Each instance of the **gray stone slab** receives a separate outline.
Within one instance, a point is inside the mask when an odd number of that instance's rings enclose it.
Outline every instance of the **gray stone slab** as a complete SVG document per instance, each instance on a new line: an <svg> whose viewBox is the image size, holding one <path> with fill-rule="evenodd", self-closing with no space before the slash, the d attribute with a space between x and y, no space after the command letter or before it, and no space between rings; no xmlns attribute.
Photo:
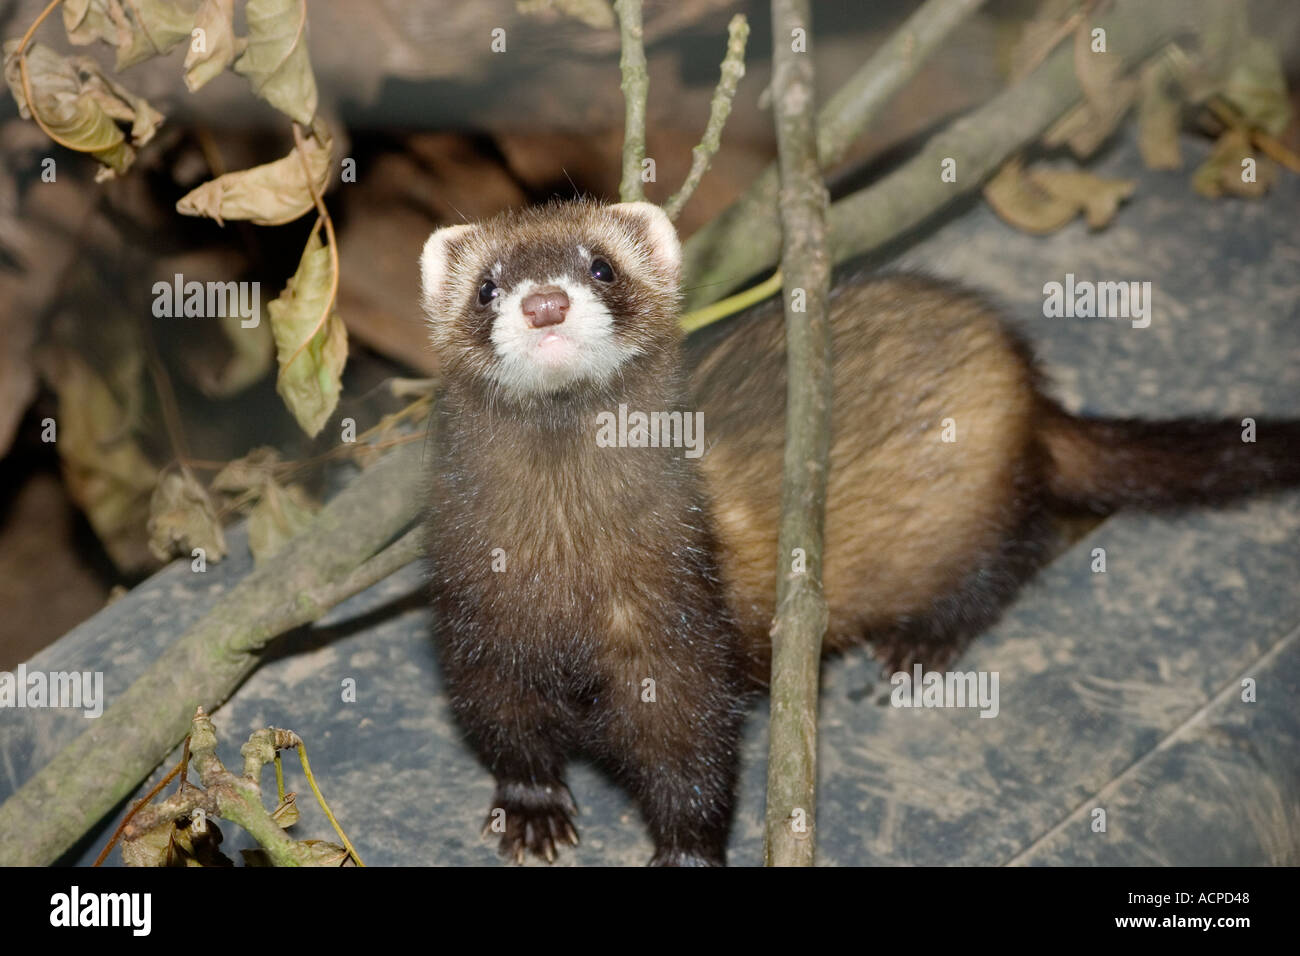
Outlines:
<svg viewBox="0 0 1300 956"><path fill-rule="evenodd" d="M1124 516L1108 521L1053 562L991 632L974 644L956 668L1000 674L1000 713L990 720L971 710L894 709L868 660L850 659L828 670L823 691L820 826L839 837L821 844L822 863L972 864L1097 862L1198 864L1295 862L1300 856L1300 833L1294 825L1300 781L1300 717L1294 703L1296 667L1300 667L1300 496L1294 493L1224 511L1172 517ZM1108 809L1108 833L1095 835L1078 815L1098 806ZM1258 703L1245 704L1233 693L1243 675L1256 678ZM1092 573L1092 551L1106 549L1107 572ZM1217 846L1202 839L1205 828L1219 826ZM1175 804L1160 798L1166 789L1181 795Z"/></svg>
<svg viewBox="0 0 1300 956"><path fill-rule="evenodd" d="M1090 169L1101 176L1137 179L1139 188L1108 228L1091 233L1081 218L1050 237L1029 236L1006 227L983 202L904 252L895 264L954 279L985 292L1006 308L1034 345L1068 406L1098 414L1147 416L1240 413L1300 414L1300 177L1284 172L1271 193L1262 200L1204 199L1190 190L1190 175L1210 149L1202 140L1184 138L1185 171L1146 171L1132 142L1125 139ZM1044 283L1063 281L1067 273L1092 281L1151 281L1154 307L1150 327L1138 330L1123 321L1043 317Z"/></svg>
<svg viewBox="0 0 1300 956"><path fill-rule="evenodd" d="M111 701L131 684L164 648L201 617L253 567L243 534L237 530L231 538L231 553L221 564L210 564L202 575L191 572L189 563L176 561L27 661L29 671L102 671L105 695ZM79 712L54 710L1 710L0 715L0 800L52 758L60 748L91 725Z"/></svg>

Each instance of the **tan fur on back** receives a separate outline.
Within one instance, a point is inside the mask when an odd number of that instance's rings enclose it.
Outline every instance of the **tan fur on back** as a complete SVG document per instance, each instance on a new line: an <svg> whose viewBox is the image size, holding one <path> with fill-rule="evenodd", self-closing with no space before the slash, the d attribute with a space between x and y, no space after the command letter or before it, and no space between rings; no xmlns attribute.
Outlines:
<svg viewBox="0 0 1300 956"><path fill-rule="evenodd" d="M893 277L845 287L832 304L835 392L830 482L826 520L825 591L831 615L825 646L836 650L902 615L923 614L934 596L954 589L971 566L971 555L994 548L1008 532L1005 508L1014 492L1013 471L1029 444L1033 401L1029 370L993 314L977 298L912 277ZM783 316L777 307L738 321L719 342L694 351L693 392L703 412L707 451L703 461L714 506L730 600L751 643L765 644L774 608L786 380ZM955 421L956 442L941 442L944 418Z"/></svg>

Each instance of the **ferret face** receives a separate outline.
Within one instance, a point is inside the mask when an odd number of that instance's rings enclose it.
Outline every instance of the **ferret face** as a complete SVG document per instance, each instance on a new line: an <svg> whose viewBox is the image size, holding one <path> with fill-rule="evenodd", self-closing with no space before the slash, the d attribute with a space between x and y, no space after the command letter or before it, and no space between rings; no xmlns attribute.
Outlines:
<svg viewBox="0 0 1300 956"><path fill-rule="evenodd" d="M660 208L646 202L604 206L590 202L574 202L509 213L480 224L459 225L438 230L428 239L421 257L423 300L432 343L440 357L445 377L468 374L491 384L502 395L523 399L562 392L584 384L604 385L638 357L662 350L676 341L680 248L674 228Z"/></svg>

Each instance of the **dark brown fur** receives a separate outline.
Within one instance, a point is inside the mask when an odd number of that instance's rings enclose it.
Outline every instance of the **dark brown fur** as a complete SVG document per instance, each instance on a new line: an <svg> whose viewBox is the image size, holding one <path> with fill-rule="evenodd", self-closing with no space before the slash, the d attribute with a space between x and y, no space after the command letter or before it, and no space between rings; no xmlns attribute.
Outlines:
<svg viewBox="0 0 1300 956"><path fill-rule="evenodd" d="M731 814L744 689L740 641L722 590L707 496L698 464L670 448L600 448L595 441L595 416L624 402L636 409L670 410L688 407L677 346L675 289L642 291L627 283L608 291L626 316L631 314L647 351L607 387L578 387L537 402L514 403L476 376L448 374L437 405L428 546L432 591L452 707L498 784L494 807L506 810L502 852L520 858L525 848L549 859L560 841L575 838L570 818L573 806L562 777L568 756L585 753L609 769L638 798L655 843L656 864L722 864ZM493 550L504 551L505 571L493 571ZM542 276L561 265L544 261L533 268ZM645 680L654 680L653 701L645 699ZM613 262L625 277L632 265Z"/></svg>
<svg viewBox="0 0 1300 956"><path fill-rule="evenodd" d="M506 810L505 853L552 855L556 843L573 834L563 764L570 753L590 753L628 785L644 809L660 863L722 863L736 775L736 747L746 687L766 679L774 602L786 380L783 319L777 302L696 338L684 359L678 348L675 275L615 260L625 284L605 294L620 333L645 346L609 383L513 402L485 379L482 322L464 297L479 263L468 262L447 325L433 335L443 359L444 387L438 405L428 544L432 589L452 705L498 785L495 805ZM835 400L824 570L830 652L867 639L894 668L918 660L939 664L992 621L1046 554L1049 511L1201 503L1300 481L1300 425L1261 421L1258 444L1244 444L1235 423L1148 423L1074 418L1045 396L1028 351L978 297L941 283L908 275L844 284L833 298ZM486 223L481 244L542 276L563 257L562 247L617 220L647 256L647 235L612 208L576 203ZM596 447L594 417L620 404L645 410L702 409L707 452L696 462L678 449ZM940 441L945 418L955 422L957 441ZM646 678L656 681L656 703L641 699ZM496 547L506 554L507 571L491 570Z"/></svg>

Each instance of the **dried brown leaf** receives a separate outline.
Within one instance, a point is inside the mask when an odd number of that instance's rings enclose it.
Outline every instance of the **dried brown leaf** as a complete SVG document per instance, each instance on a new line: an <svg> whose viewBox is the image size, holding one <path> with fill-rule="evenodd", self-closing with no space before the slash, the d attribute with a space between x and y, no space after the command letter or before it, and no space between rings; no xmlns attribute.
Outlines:
<svg viewBox="0 0 1300 956"><path fill-rule="evenodd" d="M561 16L571 17L595 29L611 29L616 25L615 16L612 8L607 0L516 0L516 9L523 15L537 16L545 20L556 19Z"/></svg>
<svg viewBox="0 0 1300 956"><path fill-rule="evenodd" d="M203 0L195 16L194 34L184 65L184 81L191 92L196 91L225 70L244 49L248 41L234 34L234 0Z"/></svg>
<svg viewBox="0 0 1300 956"><path fill-rule="evenodd" d="M1055 123L1043 137L1043 144L1051 148L1066 144L1075 156L1081 160L1089 158L1116 130L1119 124L1135 101L1138 93L1138 82L1136 78L1126 77L1117 81L1111 88L1111 99L1099 105L1086 101L1080 104Z"/></svg>
<svg viewBox="0 0 1300 956"><path fill-rule="evenodd" d="M1204 197L1215 198L1227 194L1249 198L1257 198L1265 194L1274 182L1278 172L1277 164L1266 156L1256 154L1252 147L1248 130L1241 126L1227 128L1218 140L1207 159L1193 174L1192 188ZM1253 160L1254 181L1246 181L1246 160Z"/></svg>
<svg viewBox="0 0 1300 956"><path fill-rule="evenodd" d="M64 0L62 7L63 22L69 41L76 45L88 45L99 40L114 46L126 41L119 24L125 17L119 0Z"/></svg>
<svg viewBox="0 0 1300 956"><path fill-rule="evenodd" d="M282 487L272 479L264 484L261 498L249 514L249 545L256 563L260 563L275 554L290 540L310 524L318 508L299 486Z"/></svg>
<svg viewBox="0 0 1300 956"><path fill-rule="evenodd" d="M336 408L341 385L340 378L347 356L347 337L345 328L333 304L329 302L332 274L330 251L321 241L317 232L312 233L297 270L282 294L267 306L276 343L279 368L277 391L306 433L314 438Z"/></svg>
<svg viewBox="0 0 1300 956"><path fill-rule="evenodd" d="M248 0L245 16L249 32L246 49L234 63L235 71L249 79L255 94L305 127L311 125L317 109L317 90L306 45L306 3L302 0Z"/></svg>
<svg viewBox="0 0 1300 956"><path fill-rule="evenodd" d="M283 829L288 829L299 822L300 814L296 801L296 793L286 793L284 798L271 814L273 820Z"/></svg>
<svg viewBox="0 0 1300 956"><path fill-rule="evenodd" d="M274 479L275 469L280 462L280 454L276 449L268 446L263 446L254 449L242 458L230 462L216 474L212 482L212 489L229 494L237 494L258 488Z"/></svg>
<svg viewBox="0 0 1300 956"><path fill-rule="evenodd" d="M1290 101L1280 57L1276 45L1256 36L1246 43L1228 75L1222 95L1237 108L1247 125L1264 130L1274 136L1280 135L1289 124L1292 113Z"/></svg>
<svg viewBox="0 0 1300 956"><path fill-rule="evenodd" d="M298 219L315 205L303 174L302 159L295 149L275 162L225 174L202 184L177 201L176 210L185 215L209 217L222 224L226 219L249 220L259 225L280 225ZM322 125L305 143L306 158L317 193L322 193L329 179L332 139Z"/></svg>
<svg viewBox="0 0 1300 956"><path fill-rule="evenodd" d="M1047 234L1062 228L1080 212L1084 213L1091 229L1102 228L1112 220L1120 203L1131 195L1136 187L1136 180L1110 180L1082 171L1046 168L1026 170L1018 158L1007 163L985 187L984 195L999 216L1010 225L1032 234Z"/></svg>
<svg viewBox="0 0 1300 956"><path fill-rule="evenodd" d="M1013 227L1032 234L1046 234L1057 231L1076 216L1079 208L1076 203L1061 198L1044 189L1026 174L1020 158L1008 162L984 187L983 194L998 216Z"/></svg>
<svg viewBox="0 0 1300 956"><path fill-rule="evenodd" d="M20 63L16 51L20 40L5 42L5 79L24 118L31 117L33 106L38 119L64 146L94 155L104 166L100 179L125 172L136 155L115 118L132 122L132 134L138 146L150 139L163 117L143 99L135 96L105 75L94 60L86 57L66 58L38 42L26 50L27 73L34 104L28 104L23 86Z"/></svg>
<svg viewBox="0 0 1300 956"><path fill-rule="evenodd" d="M163 115L155 109L142 97L137 96L110 77L103 73L96 61L88 57L76 57L71 60L83 83L85 92L95 100L113 119L131 123L131 142L138 150L151 140L164 119Z"/></svg>
<svg viewBox="0 0 1300 956"><path fill-rule="evenodd" d="M220 829L211 818L196 813L192 818L164 821L150 829L123 840L121 846L122 860L128 867L232 867L234 863L219 850L223 838Z"/></svg>
<svg viewBox="0 0 1300 956"><path fill-rule="evenodd" d="M104 5L117 26L117 55L115 69L119 72L127 67L165 53L191 37L198 0L118 0Z"/></svg>
<svg viewBox="0 0 1300 956"><path fill-rule="evenodd" d="M1008 54L1010 79L1014 84L1030 73L1047 58L1060 42L1070 35L1069 26L1076 18L1079 5L1077 0L1044 0L1035 9L1031 17L1020 27L1018 37Z"/></svg>
<svg viewBox="0 0 1300 956"><path fill-rule="evenodd" d="M1103 178L1088 172L1045 168L1031 170L1029 175L1034 183L1059 200L1071 203L1078 209L1083 210L1090 229L1099 229L1109 224L1118 210L1119 204L1132 195L1136 188L1137 180L1119 180Z"/></svg>
<svg viewBox="0 0 1300 956"><path fill-rule="evenodd" d="M274 359L274 340L268 322L260 320L256 326L245 327L241 316L234 314L221 316L220 323L222 330L232 349L230 357L221 368L198 376L196 384L208 397L223 398L236 394L264 377L272 367Z"/></svg>
<svg viewBox="0 0 1300 956"><path fill-rule="evenodd" d="M42 370L58 399L56 448L62 461L64 478L70 495L83 512L116 565L125 570L136 570L144 564L143 535L149 512L149 500L157 479L156 471L123 425L125 415L107 385L79 355L64 349L52 349L43 354Z"/></svg>
<svg viewBox="0 0 1300 956"><path fill-rule="evenodd" d="M1173 87L1173 80L1166 60L1162 58L1144 67L1141 78L1141 94L1138 113L1138 143L1145 165L1150 169L1181 169L1182 161L1179 139L1182 113L1182 100Z"/></svg>
<svg viewBox="0 0 1300 956"><path fill-rule="evenodd" d="M130 837L123 838L121 845L121 856L125 865L131 867L161 867L168 866L173 858L172 844L176 826L175 821L168 820Z"/></svg>
<svg viewBox="0 0 1300 956"><path fill-rule="evenodd" d="M226 555L226 544L216 509L208 493L189 472L169 471L161 478L151 498L148 527L150 551L160 560L165 561L176 555L188 556L195 547L203 549L206 560L217 562Z"/></svg>
<svg viewBox="0 0 1300 956"><path fill-rule="evenodd" d="M1115 99L1115 86L1124 72L1124 62L1117 54L1107 51L1094 51L1092 32L1094 25L1085 19L1074 32L1073 55L1076 77L1086 101L1097 115L1107 115L1109 104Z"/></svg>
<svg viewBox="0 0 1300 956"><path fill-rule="evenodd" d="M344 847L326 841L314 840L300 841L300 845L308 848L311 855L311 862L307 865L323 867L336 867L350 865L350 855Z"/></svg>

